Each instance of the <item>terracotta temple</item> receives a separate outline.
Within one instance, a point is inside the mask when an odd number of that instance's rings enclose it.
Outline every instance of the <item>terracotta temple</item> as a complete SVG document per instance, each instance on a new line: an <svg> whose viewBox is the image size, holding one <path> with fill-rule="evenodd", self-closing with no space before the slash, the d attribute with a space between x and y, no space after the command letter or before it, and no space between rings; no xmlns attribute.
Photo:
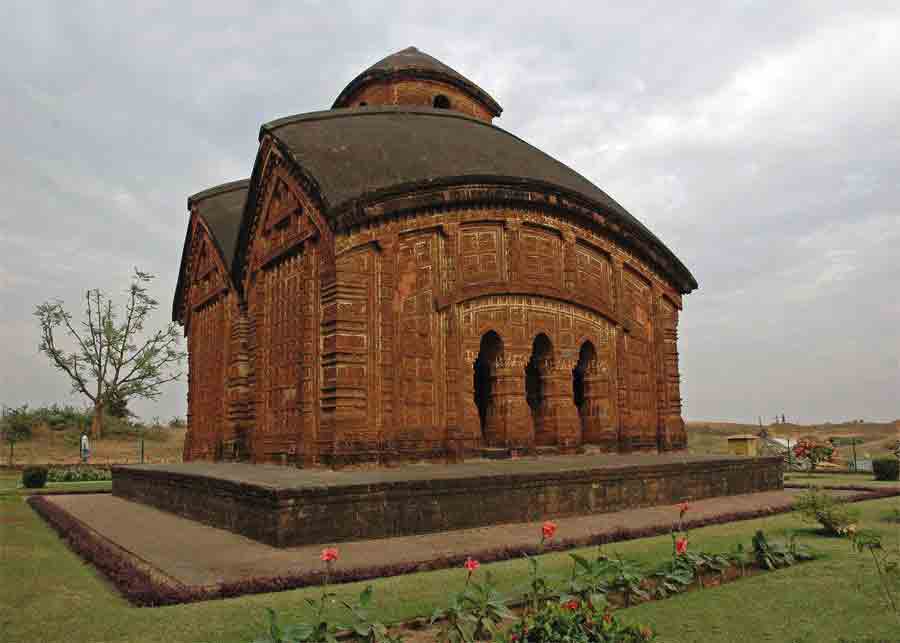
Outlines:
<svg viewBox="0 0 900 643"><path fill-rule="evenodd" d="M446 65L412 47L385 58L357 76L342 90L329 110L286 117L261 125L258 152L250 178L210 188L187 199L190 215L172 314L184 326L189 354L188 429L184 460L220 460L295 464L303 466L427 459L455 461L473 456L593 450L615 452L682 450L687 445L679 389L677 329L683 296L698 287L694 278L663 242L600 188L567 166L492 123L502 108L487 92Z"/></svg>

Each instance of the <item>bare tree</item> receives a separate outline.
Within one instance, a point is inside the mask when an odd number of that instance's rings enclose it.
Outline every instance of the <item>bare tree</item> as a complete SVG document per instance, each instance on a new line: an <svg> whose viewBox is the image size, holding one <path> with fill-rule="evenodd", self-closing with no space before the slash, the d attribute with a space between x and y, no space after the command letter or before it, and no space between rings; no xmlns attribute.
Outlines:
<svg viewBox="0 0 900 643"><path fill-rule="evenodd" d="M176 325L171 322L165 329L155 331L140 342L148 316L158 307L158 301L148 295L146 286L155 276L136 270L129 291L123 319L118 323L118 309L107 295L97 289L86 291L86 320L80 323L80 331L59 300L49 301L36 307L35 314L41 326L40 350L48 356L55 368L65 373L71 381L73 392L83 394L92 402L94 409L91 432L95 438L102 437L104 409L111 399L125 401L134 397L157 399L163 384L176 380L183 374L178 368L186 354L179 347L180 334ZM67 352L57 345L60 332L73 341L74 350Z"/></svg>

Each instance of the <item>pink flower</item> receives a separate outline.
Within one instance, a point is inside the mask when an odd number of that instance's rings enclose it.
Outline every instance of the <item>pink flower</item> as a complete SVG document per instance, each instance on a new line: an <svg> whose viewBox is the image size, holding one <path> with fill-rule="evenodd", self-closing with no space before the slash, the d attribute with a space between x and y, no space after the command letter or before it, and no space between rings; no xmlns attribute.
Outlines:
<svg viewBox="0 0 900 643"><path fill-rule="evenodd" d="M338 549L336 548L326 548L322 550L320 557L323 562L329 563L337 560L339 556Z"/></svg>
<svg viewBox="0 0 900 643"><path fill-rule="evenodd" d="M470 574L472 573L480 567L480 563L476 560L468 557L464 563L464 567L468 570Z"/></svg>
<svg viewBox="0 0 900 643"><path fill-rule="evenodd" d="M557 530L557 526L554 522L550 521L545 521L542 526L542 538L548 540L553 538Z"/></svg>
<svg viewBox="0 0 900 643"><path fill-rule="evenodd" d="M688 548L688 539L684 537L676 539L675 545L677 554L682 555L686 553Z"/></svg>

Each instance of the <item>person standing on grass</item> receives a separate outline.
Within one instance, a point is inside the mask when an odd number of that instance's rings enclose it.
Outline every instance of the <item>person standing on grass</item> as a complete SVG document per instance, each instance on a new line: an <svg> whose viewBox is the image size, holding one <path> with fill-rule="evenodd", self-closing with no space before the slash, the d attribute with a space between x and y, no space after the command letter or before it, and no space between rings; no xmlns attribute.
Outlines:
<svg viewBox="0 0 900 643"><path fill-rule="evenodd" d="M84 432L81 437L80 447L81 459L82 463L87 463L89 455L89 442L88 437L86 432Z"/></svg>

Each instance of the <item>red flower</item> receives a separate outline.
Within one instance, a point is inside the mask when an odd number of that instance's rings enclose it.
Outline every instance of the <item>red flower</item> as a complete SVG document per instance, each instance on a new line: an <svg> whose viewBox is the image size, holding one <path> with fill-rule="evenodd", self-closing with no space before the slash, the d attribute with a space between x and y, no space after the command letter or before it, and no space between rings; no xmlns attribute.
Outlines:
<svg viewBox="0 0 900 643"><path fill-rule="evenodd" d="M553 538L557 530L557 526L554 522L550 521L545 521L542 526L542 538L548 540Z"/></svg>
<svg viewBox="0 0 900 643"><path fill-rule="evenodd" d="M571 610L575 610L579 608L580 604L578 600L574 599L572 599L564 604L563 607L566 609Z"/></svg>
<svg viewBox="0 0 900 643"><path fill-rule="evenodd" d="M688 548L688 541L686 537L682 537L677 539L675 543L676 551L677 555L682 555L686 553Z"/></svg>
<svg viewBox="0 0 900 643"><path fill-rule="evenodd" d="M603 621L608 624L613 622L612 621L612 617L610 613L606 612L603 616Z"/></svg>
<svg viewBox="0 0 900 643"><path fill-rule="evenodd" d="M679 504L680 514L683 517L686 512L690 509L690 504L686 501L683 502Z"/></svg>
<svg viewBox="0 0 900 643"><path fill-rule="evenodd" d="M468 570L470 574L472 573L480 567L480 563L476 560L468 557L464 563L464 567Z"/></svg>
<svg viewBox="0 0 900 643"><path fill-rule="evenodd" d="M320 557L322 561L328 563L337 560L339 556L337 548L326 548L322 550Z"/></svg>

